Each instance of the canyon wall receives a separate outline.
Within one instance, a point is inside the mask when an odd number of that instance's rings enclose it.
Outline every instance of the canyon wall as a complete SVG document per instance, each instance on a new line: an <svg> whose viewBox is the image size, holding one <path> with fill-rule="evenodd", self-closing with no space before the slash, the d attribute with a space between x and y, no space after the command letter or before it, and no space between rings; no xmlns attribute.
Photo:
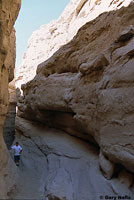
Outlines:
<svg viewBox="0 0 134 200"><path fill-rule="evenodd" d="M121 8L122 6L126 6L132 1L130 0L109 0L111 1L103 0L71 0L65 9L60 17L56 20L48 24L42 25L39 30L34 31L28 42L27 49L26 53L24 55L21 63L20 66L17 66L16 77L16 87L21 87L21 84L23 84L33 79L36 74L37 65L46 60L50 57L62 46L72 40L72 39L75 35L79 29L81 27L87 22L92 20L94 19L102 13L107 11L108 12L112 10L116 10Z"/></svg>
<svg viewBox="0 0 134 200"><path fill-rule="evenodd" d="M23 148L23 152L20 165L21 175L18 180L17 189L11 197L14 199L31 199L54 200L99 200L101 195L105 199L106 196L115 196L115 198L128 198L133 199L134 194L133 181L133 174L118 165L116 167L99 152L99 148L90 143L75 137L71 136L65 132L58 129L51 129L41 124L34 121L23 119L17 116L16 123L16 138L21 144Z"/></svg>
<svg viewBox="0 0 134 200"><path fill-rule="evenodd" d="M79 1L79 5L73 0L67 7L58 21L60 29L52 27L53 22L48 25L42 26L40 30L35 32L29 41L27 53L24 56L17 79L17 86L21 88L23 92L18 101L18 111L16 121L17 136L25 150L23 160L23 164L31 169L33 165L36 172L40 183L38 187L41 196L46 200L80 200L99 199L99 195L128 195L132 199L134 195L133 175L134 171L134 108L133 104L134 98L134 88L133 84L134 80L134 49L133 45L134 39L134 1ZM40 168L35 161L35 160L42 163ZM48 131L45 127L56 128ZM74 6L74 10L70 8L70 4ZM63 32L58 30L64 30L64 26L68 25ZM34 75L37 67L37 75ZM37 66L44 58L44 61ZM40 174L45 178L41 179ZM62 23L67 19L67 23Z"/></svg>
<svg viewBox="0 0 134 200"><path fill-rule="evenodd" d="M13 26L16 19L18 15L19 10L21 1L19 0L1 0L0 3L0 164L0 197L1 199L8 198L8 196L7 196L15 186L15 182L16 170L12 160L11 159L9 155L5 144L3 138L3 127L8 108L9 99L8 88L8 83L13 79L14 75L15 58L16 54L15 43L15 32Z"/></svg>
<svg viewBox="0 0 134 200"><path fill-rule="evenodd" d="M9 83L8 91L9 89L9 104L7 113L5 121L3 128L3 134L4 140L9 150L15 138L15 125L16 109L16 103L17 105L16 95L15 80L14 80Z"/></svg>

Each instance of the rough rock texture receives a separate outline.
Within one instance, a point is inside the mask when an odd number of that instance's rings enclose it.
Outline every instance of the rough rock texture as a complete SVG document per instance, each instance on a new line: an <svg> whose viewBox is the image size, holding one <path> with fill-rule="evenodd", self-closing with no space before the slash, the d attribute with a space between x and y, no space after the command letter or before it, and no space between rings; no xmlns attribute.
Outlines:
<svg viewBox="0 0 134 200"><path fill-rule="evenodd" d="M134 195L133 180L133 175L129 172L122 168L117 172L111 180L108 180L103 177L101 172L99 168L98 155L99 157L99 149L92 144L83 141L77 138L71 136L62 131L57 130L48 128L37 123L32 121L27 120L17 117L16 122L16 126L17 132L16 139L19 140L24 150L22 156L20 168L21 172L21 176L18 181L16 191L11 197L17 199L31 199L54 200L99 200L101 195L105 200L107 195L116 197L120 196L133 199Z"/></svg>
<svg viewBox="0 0 134 200"><path fill-rule="evenodd" d="M16 53L15 52L15 34L13 26L18 14L20 7L20 0L1 0L0 3L0 199L8 198L7 193L8 195L13 188L15 183L15 170L13 162L9 156L4 142L3 139L3 126L5 118L8 108L9 95L8 92L8 84L13 78L14 73L15 57Z"/></svg>
<svg viewBox="0 0 134 200"><path fill-rule="evenodd" d="M35 172L35 180L41 181L41 188L35 186L37 192L32 195L38 194L43 195L45 200L79 200L83 199L87 200L98 199L98 195L130 195L132 200L134 196L133 188L134 158L134 108L133 104L134 100L134 45L134 4L132 1L129 6L120 8L113 11L107 11L88 23L81 27L73 39L67 44L63 46L56 52L49 59L38 65L37 74L34 79L22 85L23 95L19 97L18 108L18 118L16 122L16 127L19 134L19 138L25 149L28 149L29 155L24 155L22 171L26 174L30 172L25 170L25 166L31 169L28 159L32 160L33 164L37 171L40 171L36 163L40 163L38 156L34 159L35 152L33 145L37 147L39 153L42 158L41 171L43 175L43 180L41 179L40 174ZM56 133L48 134L46 129L40 127L46 125L58 129ZM99 150L90 151L91 147L85 142L80 141L80 139L93 143ZM63 158L68 156L76 157L82 154L82 158L75 161L69 158ZM117 8L119 1L111 1L109 6L113 5ZM58 131L59 129L71 135L65 136ZM47 171L43 171L42 166L47 166ZM97 4L101 3L109 1L95 1ZM86 150L78 145L82 143ZM21 184L17 191L21 191ZM31 67L30 60L27 64ZM125 5L129 1L123 1ZM75 140L72 136L79 138ZM107 181L104 177L111 179ZM80 191L80 195L78 198L78 191ZM28 58L26 53L26 62ZM66 144L71 143L68 147ZM87 162L91 163L88 166ZM27 194L28 199L30 194Z"/></svg>
<svg viewBox="0 0 134 200"><path fill-rule="evenodd" d="M34 32L28 42L28 45L27 50L23 57L21 65L17 68L16 79L16 86L20 88L21 84L23 84L33 79L36 74L37 65L47 59L51 56L62 46L70 41L75 35L80 27L85 24L85 23L94 19L100 14L107 11L108 12L112 10L120 9L122 6L126 6L133 0L108 0L110 1L104 0L71 0L70 2L65 9L59 19L48 24L46 24L40 27L40 29ZM85 34L85 41L84 43L89 41L88 36L89 38L89 33ZM65 56L69 57L69 53ZM95 30L91 30L92 33ZM102 26L104 25L101 22Z"/></svg>
<svg viewBox="0 0 134 200"><path fill-rule="evenodd" d="M6 118L3 129L3 134L4 140L8 148L10 148L15 138L15 124L16 110L16 106L17 102L16 95L15 80L13 80L13 81L9 83L9 97L10 95L9 102L8 111L6 117Z"/></svg>
<svg viewBox="0 0 134 200"><path fill-rule="evenodd" d="M24 96L20 98L18 115L28 119L39 121L53 127L59 128L73 135L84 138L89 141L91 139L98 144L103 154L109 158L112 162L121 164L134 173L134 148L133 144L134 136L134 123L133 102L134 98L133 89L133 77L134 51L133 47L134 37L134 19L133 15L134 11L134 4L132 3L127 7L125 7L118 10L105 13L82 27L72 41L58 50L52 57L38 66L37 75L35 79L22 86Z"/></svg>
<svg viewBox="0 0 134 200"><path fill-rule="evenodd" d="M99 164L102 171L104 175L107 179L111 179L113 176L115 172L115 164L113 163L104 156L102 152L100 152L99 157Z"/></svg>

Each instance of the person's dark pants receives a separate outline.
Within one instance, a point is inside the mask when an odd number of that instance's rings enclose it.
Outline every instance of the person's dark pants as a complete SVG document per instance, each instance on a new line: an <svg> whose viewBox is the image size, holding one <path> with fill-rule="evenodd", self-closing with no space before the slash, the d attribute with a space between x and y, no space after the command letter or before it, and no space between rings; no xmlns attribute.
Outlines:
<svg viewBox="0 0 134 200"><path fill-rule="evenodd" d="M14 159L15 163L19 163L20 157L20 155L14 155Z"/></svg>

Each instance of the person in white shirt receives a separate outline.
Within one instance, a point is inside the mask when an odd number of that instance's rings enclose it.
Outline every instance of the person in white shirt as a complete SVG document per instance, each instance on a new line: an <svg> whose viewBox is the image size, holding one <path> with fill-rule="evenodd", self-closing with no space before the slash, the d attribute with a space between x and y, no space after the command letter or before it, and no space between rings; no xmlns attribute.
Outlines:
<svg viewBox="0 0 134 200"><path fill-rule="evenodd" d="M22 147L18 144L20 143L16 142L16 145L15 145L10 148L14 150L14 160L17 166L19 166L19 164L20 156L22 152Z"/></svg>

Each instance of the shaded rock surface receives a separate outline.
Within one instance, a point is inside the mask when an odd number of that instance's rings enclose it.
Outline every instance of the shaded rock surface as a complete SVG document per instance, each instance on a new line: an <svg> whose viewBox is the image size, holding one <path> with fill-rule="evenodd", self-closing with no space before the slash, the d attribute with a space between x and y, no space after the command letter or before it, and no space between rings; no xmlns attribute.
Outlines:
<svg viewBox="0 0 134 200"><path fill-rule="evenodd" d="M133 186L132 188L133 175L124 169L121 169L112 180L108 180L103 177L99 167L98 157L99 155L99 149L92 144L83 141L74 137L70 136L64 132L55 129L51 129L36 123L32 121L27 120L17 117L16 121L17 125L16 126L17 132L16 139L19 140L24 150L25 150L22 155L20 167L19 169L21 173L20 179L19 179L17 184L16 193L11 195L12 198L21 199L40 199L49 200L53 199L64 200L90 200L99 199L100 195L104 197L107 195L116 196L120 195L124 196L126 195L131 198L133 198Z"/></svg>
<svg viewBox="0 0 134 200"><path fill-rule="evenodd" d="M15 138L15 124L16 110L16 106L17 102L16 95L15 80L13 80L13 81L9 83L9 89L8 87L9 91L9 102L8 111L7 113L5 122L3 128L3 134L4 140L8 148L10 148Z"/></svg>
<svg viewBox="0 0 134 200"><path fill-rule="evenodd" d="M1 0L0 3L0 199L6 199L8 198L8 194L14 189L15 185L15 181L17 173L16 168L13 163L9 155L5 144L3 138L3 127L5 118L8 108L9 97L8 88L8 84L13 78L14 74L15 56L16 56L15 49L15 32L13 26L18 14L20 7L20 0Z"/></svg>

